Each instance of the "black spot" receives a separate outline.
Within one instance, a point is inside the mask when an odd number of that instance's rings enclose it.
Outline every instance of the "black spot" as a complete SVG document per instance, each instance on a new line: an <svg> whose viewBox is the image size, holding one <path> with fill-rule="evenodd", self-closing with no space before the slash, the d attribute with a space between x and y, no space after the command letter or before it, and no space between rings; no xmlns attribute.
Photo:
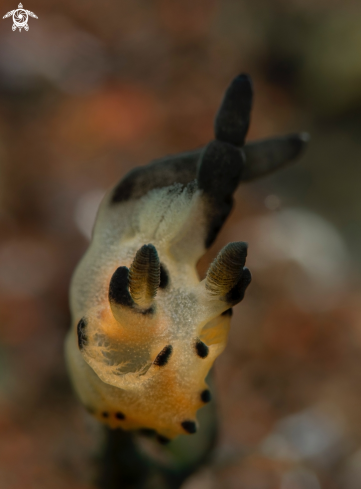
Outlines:
<svg viewBox="0 0 361 489"><path fill-rule="evenodd" d="M208 346L200 340L198 339L196 342L195 346L197 354L200 358L205 358L208 356L209 350Z"/></svg>
<svg viewBox="0 0 361 489"><path fill-rule="evenodd" d="M105 412L102 412L102 417L107 418L109 417L109 413L107 411L103 411Z"/></svg>
<svg viewBox="0 0 361 489"><path fill-rule="evenodd" d="M168 438L162 435L157 435L156 440L157 438L157 440L160 444L165 445L169 443L170 443L171 440Z"/></svg>
<svg viewBox="0 0 361 489"><path fill-rule="evenodd" d="M147 428L141 428L139 431L140 434L147 437L153 437L156 433L157 432L153 429Z"/></svg>
<svg viewBox="0 0 361 489"><path fill-rule="evenodd" d="M132 307L134 304L133 300L130 295L128 288L129 284L129 268L122 266L124 267L118 267L114 273L110 281L109 290L109 300L117 304Z"/></svg>
<svg viewBox="0 0 361 489"><path fill-rule="evenodd" d="M166 365L172 353L173 349L174 348L170 345L166 345L162 350L157 356L154 361L154 365L159 366L161 367Z"/></svg>
<svg viewBox="0 0 361 489"><path fill-rule="evenodd" d="M202 402L206 403L210 402L212 397L210 391L208 389L204 389L206 390L202 391L201 396L200 395Z"/></svg>
<svg viewBox="0 0 361 489"><path fill-rule="evenodd" d="M123 420L125 419L125 415L121 412L119 411L115 413L115 417L119 420Z"/></svg>
<svg viewBox="0 0 361 489"><path fill-rule="evenodd" d="M88 342L88 340L87 336L85 332L85 329L87 325L87 322L85 318L82 318L79 322L77 326L78 346L80 350L86 346Z"/></svg>
<svg viewBox="0 0 361 489"><path fill-rule="evenodd" d="M167 287L169 283L169 274L167 270L164 265L164 264L161 263L160 266L160 279L159 288L161 288L163 289Z"/></svg>
<svg viewBox="0 0 361 489"><path fill-rule="evenodd" d="M232 308L230 308L228 309L221 314L223 316L233 316L233 312Z"/></svg>
<svg viewBox="0 0 361 489"><path fill-rule="evenodd" d="M194 421L186 420L182 422L181 425L186 432L190 434L193 434L197 432L196 424Z"/></svg>

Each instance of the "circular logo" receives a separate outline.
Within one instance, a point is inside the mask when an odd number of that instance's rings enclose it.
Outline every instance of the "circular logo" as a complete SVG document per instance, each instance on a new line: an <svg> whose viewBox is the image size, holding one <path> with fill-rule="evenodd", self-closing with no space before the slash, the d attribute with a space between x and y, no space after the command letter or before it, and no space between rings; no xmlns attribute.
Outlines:
<svg viewBox="0 0 361 489"><path fill-rule="evenodd" d="M27 24L28 20L28 15L25 9L18 9L14 11L13 16L13 21L16 27L20 28L20 29L24 27Z"/></svg>

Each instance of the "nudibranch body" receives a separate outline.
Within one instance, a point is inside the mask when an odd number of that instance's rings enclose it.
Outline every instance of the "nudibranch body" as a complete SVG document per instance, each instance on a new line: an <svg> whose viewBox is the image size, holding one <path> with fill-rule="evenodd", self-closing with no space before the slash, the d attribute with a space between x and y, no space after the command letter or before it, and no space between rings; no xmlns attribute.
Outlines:
<svg viewBox="0 0 361 489"><path fill-rule="evenodd" d="M214 361L225 347L229 330L232 307L242 300L252 276L245 266L247 246L244 242L231 243L222 249L210 267L204 280L200 281L196 271L197 262L214 240L232 207L234 192L240 182L251 180L281 166L299 154L306 140L303 135L292 135L243 145L248 128L252 99L251 81L247 75L239 75L228 88L215 122L215 139L203 149L164 158L133 170L104 198L98 213L90 246L73 275L70 294L73 323L66 342L67 363L73 384L81 401L92 414L110 426L128 430L145 428L155 430L161 440L172 439L179 434L197 431L196 411L211 399L205 379Z"/></svg>

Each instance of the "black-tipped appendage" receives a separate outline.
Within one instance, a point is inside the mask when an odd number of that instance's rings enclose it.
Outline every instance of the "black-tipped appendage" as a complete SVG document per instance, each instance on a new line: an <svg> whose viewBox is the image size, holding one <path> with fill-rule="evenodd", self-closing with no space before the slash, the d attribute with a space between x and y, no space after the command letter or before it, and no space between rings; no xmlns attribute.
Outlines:
<svg viewBox="0 0 361 489"><path fill-rule="evenodd" d="M250 77L245 74L241 74L234 79L226 91L225 95L215 120L215 135L217 140L229 143L238 146L243 146L247 132L249 127L253 96L252 82Z"/></svg>
<svg viewBox="0 0 361 489"><path fill-rule="evenodd" d="M231 144L215 140L208 144L201 155L197 176L198 188L203 191L208 200L207 211L208 228L206 232L205 241L205 247L208 248L214 241L218 233L229 214L233 205L233 194L238 185L242 175L244 163L244 157L242 151L238 148Z"/></svg>
<svg viewBox="0 0 361 489"><path fill-rule="evenodd" d="M129 288L130 294L134 302L141 306L148 307L156 295L160 281L160 263L157 251L153 244L148 244L142 246L137 252L129 271Z"/></svg>
<svg viewBox="0 0 361 489"><path fill-rule="evenodd" d="M242 175L242 181L250 181L259 178L275 171L285 166L299 156L305 148L309 140L309 135L306 133L296 133L280 137L270 138L249 143L245 146L245 160L244 169Z"/></svg>

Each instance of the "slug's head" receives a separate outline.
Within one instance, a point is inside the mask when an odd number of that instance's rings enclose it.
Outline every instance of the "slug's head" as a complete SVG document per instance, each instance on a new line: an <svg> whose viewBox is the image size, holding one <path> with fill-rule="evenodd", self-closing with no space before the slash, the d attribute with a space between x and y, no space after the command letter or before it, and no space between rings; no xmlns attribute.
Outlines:
<svg viewBox="0 0 361 489"><path fill-rule="evenodd" d="M245 243L230 243L218 255L210 267L205 280L198 282L191 277L187 287L177 283L177 263L167 259L167 266L161 263L156 248L151 244L144 245L136 252L130 267L122 266L116 269L110 279L107 304L100 310L94 310L78 322L78 346L83 357L102 381L127 393L128 402L114 408L114 413L120 409L125 418L119 423L123 428L151 428L170 439L181 433L196 432L196 411L210 400L210 393L204 380L215 359L225 347L228 333L232 306L240 302L251 279L249 270L244 267L248 248ZM107 408L110 413L108 421L112 420L111 414L112 408Z"/></svg>

